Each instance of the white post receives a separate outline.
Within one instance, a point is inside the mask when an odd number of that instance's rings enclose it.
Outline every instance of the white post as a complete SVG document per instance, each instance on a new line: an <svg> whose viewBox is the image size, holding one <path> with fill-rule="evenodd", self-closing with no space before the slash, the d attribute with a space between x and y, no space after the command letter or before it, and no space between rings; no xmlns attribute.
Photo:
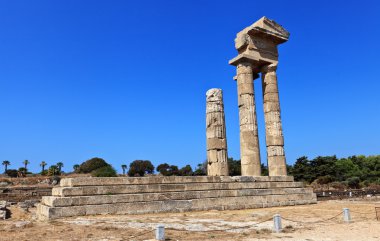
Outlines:
<svg viewBox="0 0 380 241"><path fill-rule="evenodd" d="M350 211L349 208L343 208L343 220L348 223L351 221Z"/></svg>
<svg viewBox="0 0 380 241"><path fill-rule="evenodd" d="M281 232L282 227L281 220L281 216L279 214L275 214L273 217L274 225L274 231L277 233Z"/></svg>
<svg viewBox="0 0 380 241"><path fill-rule="evenodd" d="M162 225L158 225L156 229L156 240L160 241L164 241L165 239L165 227Z"/></svg>

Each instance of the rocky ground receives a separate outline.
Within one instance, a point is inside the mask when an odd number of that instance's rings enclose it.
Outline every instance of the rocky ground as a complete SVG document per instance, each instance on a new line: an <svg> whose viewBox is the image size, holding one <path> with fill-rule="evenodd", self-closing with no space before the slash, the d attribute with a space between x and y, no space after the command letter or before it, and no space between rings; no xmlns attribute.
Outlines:
<svg viewBox="0 0 380 241"><path fill-rule="evenodd" d="M4 220L0 220L0 241L27 240L86 240L90 241L101 240L154 240L154 228L159 224L165 224L167 240L282 240L327 240L380 240L380 221L376 220L375 206L380 207L380 199L364 199L362 200L324 201L314 205L256 209L232 211L214 211L167 214L125 215L116 216L110 215L67 218L49 222L40 222L35 219L35 208L27 209L16 206L10 206L11 218ZM271 217L278 212L283 218L283 233L272 233L273 222ZM351 209L352 222L348 224L342 221L342 210L345 206Z"/></svg>

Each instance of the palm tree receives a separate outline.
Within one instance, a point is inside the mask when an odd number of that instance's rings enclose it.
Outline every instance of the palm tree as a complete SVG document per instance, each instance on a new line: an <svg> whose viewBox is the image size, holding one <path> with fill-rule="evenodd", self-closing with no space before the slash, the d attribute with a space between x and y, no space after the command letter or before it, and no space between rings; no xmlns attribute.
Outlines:
<svg viewBox="0 0 380 241"><path fill-rule="evenodd" d="M2 165L6 166L5 167L5 172L4 173L8 172L7 171L7 168L10 164L11 166L10 161L6 160L2 162Z"/></svg>
<svg viewBox="0 0 380 241"><path fill-rule="evenodd" d="M61 172L61 170L64 165L62 162L58 162L56 165L58 169L59 175Z"/></svg>
<svg viewBox="0 0 380 241"><path fill-rule="evenodd" d="M79 169L80 165L76 164L73 166L74 171L77 171Z"/></svg>
<svg viewBox="0 0 380 241"><path fill-rule="evenodd" d="M25 176L27 172L27 165L31 163L27 160L24 160L23 162L25 170Z"/></svg>
<svg viewBox="0 0 380 241"><path fill-rule="evenodd" d="M127 165L123 164L124 165L121 165L122 170L123 168L123 174L125 177L125 172L127 168Z"/></svg>
<svg viewBox="0 0 380 241"><path fill-rule="evenodd" d="M43 174L45 170L45 166L48 164L44 161L43 160L40 164L40 165L42 168L41 174L42 172Z"/></svg>

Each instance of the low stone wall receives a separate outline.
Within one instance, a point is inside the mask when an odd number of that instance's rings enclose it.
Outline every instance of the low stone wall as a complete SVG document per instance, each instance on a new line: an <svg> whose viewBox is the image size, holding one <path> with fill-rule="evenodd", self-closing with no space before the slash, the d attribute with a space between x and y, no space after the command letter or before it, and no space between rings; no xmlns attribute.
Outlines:
<svg viewBox="0 0 380 241"><path fill-rule="evenodd" d="M293 181L293 177L288 176L266 177L212 177L208 176L200 177L159 177L146 177L132 178L128 177L106 178L72 178L62 179L59 187L53 187L52 196L43 197L37 208L37 216L41 219L54 219L62 217L102 214L133 214L167 212L199 211L215 209L216 210L256 208L316 203L316 196L311 189L303 187L302 183Z"/></svg>
<svg viewBox="0 0 380 241"><path fill-rule="evenodd" d="M1 187L0 190L0 200L3 200L9 202L22 202L26 200L40 200L44 196L48 196L52 195L52 187L31 186L25 187L15 187L9 186L11 187Z"/></svg>

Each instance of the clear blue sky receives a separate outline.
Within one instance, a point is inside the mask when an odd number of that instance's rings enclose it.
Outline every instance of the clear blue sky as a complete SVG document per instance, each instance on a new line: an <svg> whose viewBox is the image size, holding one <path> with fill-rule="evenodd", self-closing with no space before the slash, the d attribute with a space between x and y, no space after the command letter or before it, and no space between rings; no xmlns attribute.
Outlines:
<svg viewBox="0 0 380 241"><path fill-rule="evenodd" d="M155 165L165 162L181 166L189 163L193 166L205 160L205 93L210 88L223 88L224 94L229 156L239 159L239 130L236 83L232 80L236 68L228 65L228 60L236 56L234 41L236 33L265 15L283 25L291 34L289 41L281 46L278 76L287 161L292 164L299 156L335 155L339 156L380 154L380 84L379 79L380 59L380 4L376 1L127 1L38 1L1 0L0 8L0 160L10 160L12 169L20 167L25 159L30 160L31 171L38 171L42 160L52 164L61 161L65 163L64 171L70 171L73 165L95 156L102 157L119 169L121 164L127 164L136 159L150 159ZM261 81L255 81L262 162L266 162L261 90Z"/></svg>

